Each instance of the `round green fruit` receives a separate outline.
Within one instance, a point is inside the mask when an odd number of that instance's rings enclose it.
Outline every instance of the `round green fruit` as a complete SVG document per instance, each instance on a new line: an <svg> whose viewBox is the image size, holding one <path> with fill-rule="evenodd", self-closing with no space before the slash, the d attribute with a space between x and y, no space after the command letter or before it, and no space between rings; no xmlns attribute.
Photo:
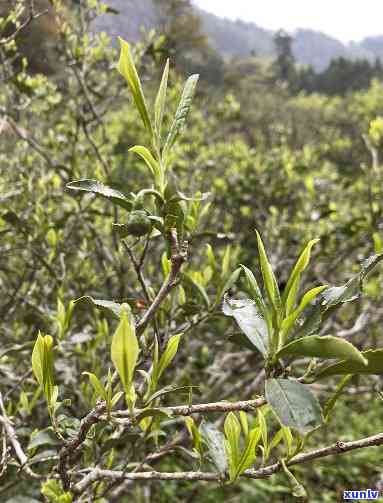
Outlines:
<svg viewBox="0 0 383 503"><path fill-rule="evenodd" d="M139 210L135 210L137 211L132 211L129 215L127 223L127 230L129 234L138 237L143 236L147 234L151 231L152 225L151 221L145 211Z"/></svg>

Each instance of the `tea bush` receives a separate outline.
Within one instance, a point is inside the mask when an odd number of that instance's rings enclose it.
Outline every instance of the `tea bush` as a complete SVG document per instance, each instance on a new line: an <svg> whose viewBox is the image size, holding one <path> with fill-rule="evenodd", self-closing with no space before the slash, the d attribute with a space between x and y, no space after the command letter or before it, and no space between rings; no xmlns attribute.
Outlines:
<svg viewBox="0 0 383 503"><path fill-rule="evenodd" d="M160 71L157 58L147 53L145 41L133 48L122 39L118 67L116 53L105 34L93 34L90 23L103 7L92 2L78 5L78 17L70 18L60 2L55 2L58 30L56 63L61 70L50 76L32 73L13 36L0 44L2 91L0 96L1 124L1 246L0 271L2 327L0 418L2 433L0 494L4 501L100 502L128 500L173 501L234 499L268 501L292 500L331 501L345 489L375 487L380 477L377 446L383 443L379 417L379 376L383 370L380 328L382 319L379 263L382 259L381 222L381 122L383 91L376 81L369 90L338 99L314 95L287 96L281 88L259 88L249 79L215 93L194 74L185 83L168 62ZM2 27L16 21L3 18ZM317 495L318 481L324 493Z"/></svg>

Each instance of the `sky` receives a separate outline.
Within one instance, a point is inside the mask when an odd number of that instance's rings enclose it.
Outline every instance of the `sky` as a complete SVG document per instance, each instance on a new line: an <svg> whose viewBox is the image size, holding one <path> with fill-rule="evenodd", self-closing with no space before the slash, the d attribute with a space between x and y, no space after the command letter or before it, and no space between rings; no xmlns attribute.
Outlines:
<svg viewBox="0 0 383 503"><path fill-rule="evenodd" d="M298 28L307 28L323 32L345 42L353 40L358 41L367 36L378 35L383 35L383 0L281 0L193 0L196 5L219 16L255 22L258 26L274 30L281 28L292 31Z"/></svg>

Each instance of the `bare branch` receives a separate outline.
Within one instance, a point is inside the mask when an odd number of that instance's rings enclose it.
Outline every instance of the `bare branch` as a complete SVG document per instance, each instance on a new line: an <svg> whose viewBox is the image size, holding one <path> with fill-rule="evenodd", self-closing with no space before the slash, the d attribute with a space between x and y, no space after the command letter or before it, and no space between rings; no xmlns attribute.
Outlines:
<svg viewBox="0 0 383 503"><path fill-rule="evenodd" d="M3 401L1 392L0 395L0 408L1 412L0 421L11 444L20 463L20 468L30 477L38 480L40 476L34 472L28 465L28 458L24 452L17 438L17 436L13 426L7 415Z"/></svg>
<svg viewBox="0 0 383 503"><path fill-rule="evenodd" d="M175 416L188 416L194 414L220 412L243 411L250 412L259 407L266 404L266 400L262 397L253 400L233 402L228 402L224 401L202 404L174 406L162 408L163 411ZM113 416L125 417L131 415L128 410L124 410L120 411L116 411ZM144 410L136 410L137 415Z"/></svg>
<svg viewBox="0 0 383 503"><path fill-rule="evenodd" d="M178 275L184 262L186 261L187 255L187 244L179 245L178 240L177 232L174 228L170 230L169 236L171 243L171 269L167 279L163 284L153 302L140 321L137 325L137 329L138 333L142 333L157 311L164 300L177 283Z"/></svg>
<svg viewBox="0 0 383 503"><path fill-rule="evenodd" d="M59 454L58 470L63 486L64 490L68 490L70 487L70 477L67 470L67 466L70 456L82 445L85 440L90 428L100 420L100 416L105 412L106 408L105 402L100 402L89 414L82 419L79 431L78 431L77 435L62 448Z"/></svg>

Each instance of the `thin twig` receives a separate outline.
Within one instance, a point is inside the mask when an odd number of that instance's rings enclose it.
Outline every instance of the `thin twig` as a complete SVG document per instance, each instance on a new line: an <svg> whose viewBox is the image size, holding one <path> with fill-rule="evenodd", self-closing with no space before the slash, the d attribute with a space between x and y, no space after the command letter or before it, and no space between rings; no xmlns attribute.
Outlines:
<svg viewBox="0 0 383 503"><path fill-rule="evenodd" d="M107 470L103 470L99 468L89 469L88 474L72 488L74 493L81 493L91 484L96 481L101 479L116 480L161 480L168 481L172 480L177 481L221 481L223 477L222 474L213 472L159 472L155 471L141 472L130 472L126 473L119 471ZM286 464L290 466L304 463L332 455L338 455L358 449L383 445L383 433L368 437L355 441L343 443L339 441L332 445L327 447L300 454L289 460ZM242 475L244 477L254 479L266 478L281 470L281 463L278 462L263 468L246 470Z"/></svg>
<svg viewBox="0 0 383 503"><path fill-rule="evenodd" d="M177 283L179 273L183 264L186 260L187 256L187 244L179 245L177 233L176 229L171 229L169 235L171 243L171 268L167 279L163 284L151 305L137 325L137 332L142 333L157 311L164 300Z"/></svg>
<svg viewBox="0 0 383 503"><path fill-rule="evenodd" d="M253 400L233 402L224 401L201 404L164 407L161 410L173 416L187 416L195 414L220 412L243 411L250 412L266 404L266 400L262 397ZM132 416L128 409L114 412L113 416L124 417ZM139 409L134 411L138 416L144 409Z"/></svg>
<svg viewBox="0 0 383 503"><path fill-rule="evenodd" d="M62 448L59 454L58 471L65 491L70 490L70 477L67 470L67 465L70 457L78 447L80 447L86 439L88 433L92 426L100 420L100 416L105 412L106 408L105 402L101 402L82 419L79 431L78 431L77 435Z"/></svg>
<svg viewBox="0 0 383 503"><path fill-rule="evenodd" d="M18 440L16 433L12 424L7 415L3 401L2 395L0 392L0 408L1 412L0 421L4 428L6 434L11 444L20 463L20 469L24 471L29 477L36 479L42 478L32 470L28 465L28 458L24 452Z"/></svg>
<svg viewBox="0 0 383 503"><path fill-rule="evenodd" d="M25 21L20 24L13 32L12 34L4 38L0 38L0 46L5 45L14 40L19 34L23 30L33 21L44 15L48 13L48 9L36 13L34 10L34 0L30 0L29 5L29 12L28 16Z"/></svg>

